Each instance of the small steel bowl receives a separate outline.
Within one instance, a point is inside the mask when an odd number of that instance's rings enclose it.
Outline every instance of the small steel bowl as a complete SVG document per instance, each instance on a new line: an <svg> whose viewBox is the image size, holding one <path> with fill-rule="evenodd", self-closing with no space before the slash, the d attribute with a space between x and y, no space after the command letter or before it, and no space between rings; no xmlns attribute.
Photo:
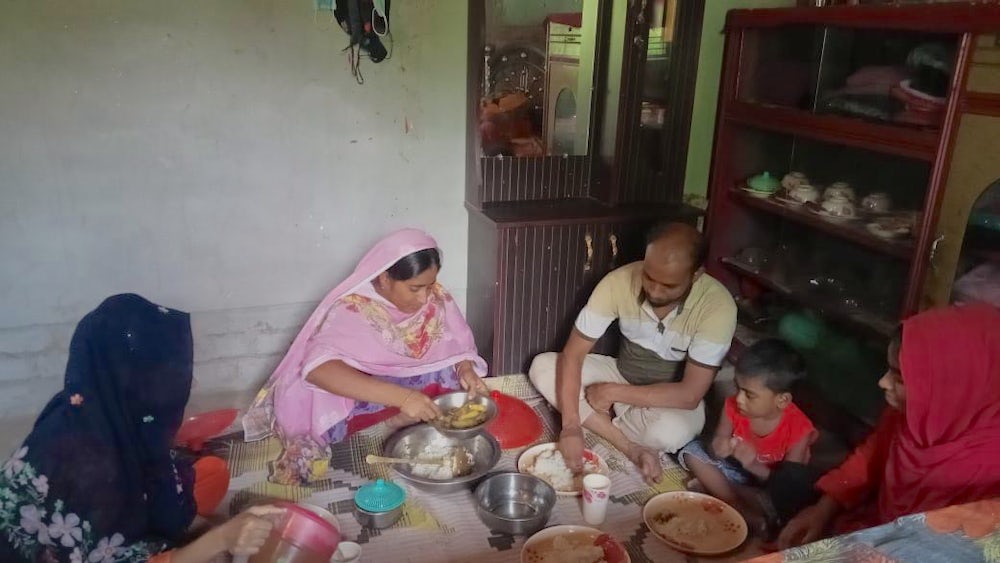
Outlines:
<svg viewBox="0 0 1000 563"><path fill-rule="evenodd" d="M512 472L497 474L486 479L477 487L475 494L478 516L490 530L515 535L531 535L544 527L549 518L557 497L556 492L547 482L532 475Z"/></svg>
<svg viewBox="0 0 1000 563"><path fill-rule="evenodd" d="M372 512L364 510L355 504L354 509L354 514L355 518L361 526L365 528L382 529L391 527L401 518L403 509L402 505L391 510L382 512Z"/></svg>
<svg viewBox="0 0 1000 563"><path fill-rule="evenodd" d="M470 401L467 392L461 391L440 395L433 400L443 413L453 409L459 408L468 401L486 406L486 417L483 422L470 428L459 429L447 428L432 421L431 425L441 433L447 436L457 438L468 438L483 433L486 427L498 414L498 408L495 402L488 396L478 396Z"/></svg>
<svg viewBox="0 0 1000 563"><path fill-rule="evenodd" d="M413 475L411 465L396 464L391 467L401 477L417 487L427 491L443 493L472 488L473 484L486 475L499 461L501 454L500 444L491 435L484 433L468 438L455 438L443 435L430 425L420 424L399 430L386 440L383 449L385 457L419 458L427 445L436 440L442 440L447 446L462 446L473 455L473 470L470 474L446 480L435 480Z"/></svg>

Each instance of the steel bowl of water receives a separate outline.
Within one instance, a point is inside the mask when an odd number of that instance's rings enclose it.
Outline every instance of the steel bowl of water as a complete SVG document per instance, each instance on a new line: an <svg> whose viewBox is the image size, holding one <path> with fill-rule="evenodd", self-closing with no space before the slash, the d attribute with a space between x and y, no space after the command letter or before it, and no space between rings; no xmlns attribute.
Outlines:
<svg viewBox="0 0 1000 563"><path fill-rule="evenodd" d="M510 472L497 474L486 479L477 487L475 494L478 516L490 530L516 535L531 535L544 527L549 518L557 497L555 490L543 480L528 474Z"/></svg>
<svg viewBox="0 0 1000 563"><path fill-rule="evenodd" d="M445 448L462 448L472 455L472 467L469 473L447 479L436 479L415 474L411 465L397 464L392 466L399 476L419 488L432 492L446 493L470 488L494 468L500 459L501 449L497 440L487 433L481 433L469 438L456 438L444 435L428 424L418 424L398 431L389 437L384 444L383 451L385 456L414 459L439 457L436 451Z"/></svg>

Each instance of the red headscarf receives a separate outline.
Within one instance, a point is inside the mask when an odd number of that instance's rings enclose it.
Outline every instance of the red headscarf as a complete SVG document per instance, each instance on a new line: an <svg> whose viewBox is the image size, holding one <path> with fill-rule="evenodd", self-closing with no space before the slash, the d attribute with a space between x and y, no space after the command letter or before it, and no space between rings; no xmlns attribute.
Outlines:
<svg viewBox="0 0 1000 563"><path fill-rule="evenodd" d="M903 515L1000 495L1000 309L984 304L931 310L904 321L899 361L906 392L905 420L890 447L878 503L879 515L884 522Z"/></svg>

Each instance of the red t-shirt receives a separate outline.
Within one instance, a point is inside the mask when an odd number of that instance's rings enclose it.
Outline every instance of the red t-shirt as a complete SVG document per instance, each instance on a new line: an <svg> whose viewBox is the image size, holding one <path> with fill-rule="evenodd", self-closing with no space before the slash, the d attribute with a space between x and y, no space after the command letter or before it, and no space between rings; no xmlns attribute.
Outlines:
<svg viewBox="0 0 1000 563"><path fill-rule="evenodd" d="M733 428L733 436L750 443L757 452L757 460L770 467L783 460L790 448L806 436L815 435L815 428L809 419L794 403L790 403L785 409L781 419L775 429L765 436L758 436L751 430L749 418L741 414L737 407L735 397L728 397L725 403L725 414L732 424Z"/></svg>

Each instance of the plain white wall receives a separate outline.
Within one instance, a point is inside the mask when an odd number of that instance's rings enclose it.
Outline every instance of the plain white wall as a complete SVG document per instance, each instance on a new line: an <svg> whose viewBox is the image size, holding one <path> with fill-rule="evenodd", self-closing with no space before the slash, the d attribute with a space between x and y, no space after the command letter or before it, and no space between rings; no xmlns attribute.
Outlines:
<svg viewBox="0 0 1000 563"><path fill-rule="evenodd" d="M353 268L355 260L380 236L396 226L422 226L437 237L446 254L441 279L463 304L466 284L467 216L463 208L467 2L459 0L412 0L392 3L393 54L383 63L362 62L365 85L356 85L346 61L347 36L323 13L315 17L311 0L96 0L89 2L11 0L0 17L0 390L0 413L34 413L61 384L69 335L78 319L108 295L129 291L194 314L197 389L252 389L274 366L310 307Z"/></svg>

